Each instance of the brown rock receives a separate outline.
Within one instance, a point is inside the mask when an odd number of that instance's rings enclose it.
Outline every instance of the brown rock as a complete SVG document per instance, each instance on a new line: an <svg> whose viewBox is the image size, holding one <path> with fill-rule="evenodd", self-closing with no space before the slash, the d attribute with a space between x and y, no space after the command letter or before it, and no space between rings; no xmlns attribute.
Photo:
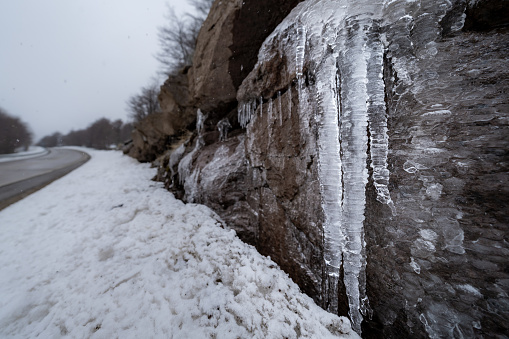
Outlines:
<svg viewBox="0 0 509 339"><path fill-rule="evenodd" d="M175 133L172 124L167 120L165 118L163 113L153 113L135 125L135 128L132 134L133 142L128 154L133 157L142 162L149 162L155 160L158 155L163 153L167 148L169 136Z"/></svg>
<svg viewBox="0 0 509 339"><path fill-rule="evenodd" d="M160 92L158 96L161 111L163 115L162 122L169 127L164 129L173 134L181 132L187 128L196 118L196 111L192 106L190 102L190 97L188 85L188 72L189 68L182 69L182 71L175 75L171 75L160 88Z"/></svg>
<svg viewBox="0 0 509 339"><path fill-rule="evenodd" d="M194 105L205 112L209 112L226 105L235 100L236 91L228 71L228 61L232 55L229 47L232 43L232 30L235 13L242 7L242 2L238 0L231 0L229 1L215 1L206 20L203 24L198 37L197 44L193 59L193 66L190 71L189 76L189 85L192 98Z"/></svg>
<svg viewBox="0 0 509 339"><path fill-rule="evenodd" d="M363 325L364 336L368 338L485 337L496 337L509 331L507 324L509 280L507 258L509 254L507 209L509 193L508 120L508 73L509 35L503 19L492 13L505 1L449 2L395 0L385 8L381 27L369 32L370 38L384 32L383 78L389 141L388 166L390 172L389 189L397 214L378 200L368 155L366 166L370 172L369 183L365 186L364 233L366 261L366 294L369 300ZM323 232L324 215L318 173L320 113L316 108L321 99L314 72L324 60L305 60L300 82L296 80L297 72L287 66L295 55L286 55L280 47L290 32L282 32L266 45L267 59L253 68L255 60L249 27L262 27L267 18L254 22L264 6L273 10L291 3L245 1L245 5L232 1L216 1L201 33L190 79L192 104L210 114L203 131L194 135L178 167L183 200L209 205L245 240L276 261L304 290L325 308L337 301L339 314L346 315L348 306L345 286L335 286L326 273ZM234 118L237 97L241 108L250 106L254 112L246 129L233 131L227 140L219 141L216 123L222 117ZM338 84L331 84L343 95ZM366 130L366 141L372 137Z"/></svg>
<svg viewBox="0 0 509 339"><path fill-rule="evenodd" d="M283 1L261 0L257 1L249 0L224 0L214 2L209 14L200 31L189 77L190 90L194 106L199 108L206 113L212 113L211 118L217 116L221 118L236 106L236 92L243 80L253 68L257 60L257 53L264 40L300 0L287 0Z"/></svg>

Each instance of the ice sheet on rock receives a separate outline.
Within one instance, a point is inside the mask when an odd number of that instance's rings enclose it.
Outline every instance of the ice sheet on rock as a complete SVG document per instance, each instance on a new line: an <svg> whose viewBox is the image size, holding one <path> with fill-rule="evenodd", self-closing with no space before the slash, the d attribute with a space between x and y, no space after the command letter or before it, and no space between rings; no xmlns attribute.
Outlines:
<svg viewBox="0 0 509 339"><path fill-rule="evenodd" d="M204 127L204 123L208 116L202 113L198 108L197 113L196 129L198 134L194 149L189 153L182 158L178 165L179 183L185 187L186 195L194 196L193 192L195 191L195 182L197 177L197 173L192 175L192 162L195 155L204 144L202 135Z"/></svg>
<svg viewBox="0 0 509 339"><path fill-rule="evenodd" d="M238 120L242 128L245 128L250 121L252 120L257 108L256 101L256 99L250 99L249 101L243 102L238 104Z"/></svg>
<svg viewBox="0 0 509 339"><path fill-rule="evenodd" d="M173 179L175 175L174 167L178 165L185 151L185 144L183 143L176 149L171 153L168 166L169 166L171 173L172 186L174 185L173 180Z"/></svg>

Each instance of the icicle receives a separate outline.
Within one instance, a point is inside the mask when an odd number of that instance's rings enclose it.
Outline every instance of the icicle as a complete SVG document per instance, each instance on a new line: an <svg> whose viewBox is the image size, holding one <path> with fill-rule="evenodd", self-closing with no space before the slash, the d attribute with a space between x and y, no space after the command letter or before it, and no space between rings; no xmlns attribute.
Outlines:
<svg viewBox="0 0 509 339"><path fill-rule="evenodd" d="M244 103L239 103L238 110L238 121L242 128L246 127L251 118L250 113L250 106L248 103L242 102Z"/></svg>
<svg viewBox="0 0 509 339"><path fill-rule="evenodd" d="M377 33L368 40L368 45L370 53L367 57L368 69L368 78L367 89L369 96L369 102L368 113L370 137L370 145L371 167L373 171L373 180L377 195L378 201L389 206L393 215L396 215L396 210L388 189L389 177L389 172L387 163L388 149L387 121L385 101L384 95L385 95L383 76L383 47Z"/></svg>
<svg viewBox="0 0 509 339"><path fill-rule="evenodd" d="M227 139L228 129L230 129L232 127L227 117L225 117L217 123L217 128L219 131L220 135L219 139L220 141L224 141Z"/></svg>
<svg viewBox="0 0 509 339"><path fill-rule="evenodd" d="M238 121L242 128L246 128L247 124L254 118L255 118L255 115L257 107L256 99L252 99L248 101L240 104L239 103L238 114ZM261 106L262 105L262 101L261 100L260 105Z"/></svg>
<svg viewBox="0 0 509 339"><path fill-rule="evenodd" d="M384 84L381 76L383 65L383 49L377 29L372 27L383 11L384 1L321 0L301 3L289 18L284 21L274 33L269 36L259 54L266 56L276 43L280 43L279 56L285 55L287 77L293 78L287 89L288 110L287 117L291 122L292 108L294 114L309 104L304 98L308 93L305 86L304 69L309 68L314 77L308 86L317 87L312 91L317 93L316 100L312 95L306 98L310 104L315 100L320 119L318 130L318 173L324 218L324 259L332 291L336 293L342 264L352 326L360 334L362 315L370 313L365 284L365 272L366 266L364 232L364 217L366 202L365 190L368 181L367 152L369 143L373 180L379 201L386 204L395 211L388 189L389 173L387 163L388 150L387 119L385 115ZM274 108L269 100L268 127L274 111L279 114L279 127L283 124L282 94L278 92ZM295 109L292 100L292 85L294 81L300 105ZM338 312L337 298L331 297L328 308L333 312ZM308 64L306 60L317 61Z"/></svg>
<svg viewBox="0 0 509 339"><path fill-rule="evenodd" d="M196 128L198 135L196 142L195 147L192 151L182 158L178 165L179 181L181 185L185 185L187 178L190 176L191 172L192 159L196 153L204 144L203 137L204 123L208 116L203 114L199 108L197 112L197 117Z"/></svg>
<svg viewBox="0 0 509 339"><path fill-rule="evenodd" d="M303 77L302 76L303 72L304 58L305 54L306 36L306 29L304 25L300 24L297 27L297 35L296 58L296 74L297 78Z"/></svg>
<svg viewBox="0 0 509 339"><path fill-rule="evenodd" d="M238 119L239 123L243 129L245 126L245 104L243 103L239 103L238 106Z"/></svg>
<svg viewBox="0 0 509 339"><path fill-rule="evenodd" d="M288 98L289 112L289 121L291 121L292 109L292 84L290 83L288 87L287 93L289 100Z"/></svg>
<svg viewBox="0 0 509 339"><path fill-rule="evenodd" d="M319 172L321 196L325 219L323 227L325 244L325 258L328 274L335 280L339 279L339 273L341 265L345 238L341 221L342 217L342 163L340 151L339 106L337 100L337 89L335 85L336 61L335 56L331 56L323 62L323 67L317 74L318 107L321 113L322 117L318 140L319 146ZM337 298L332 299L331 312L337 312Z"/></svg>
<svg viewBox="0 0 509 339"><path fill-rule="evenodd" d="M341 65L340 63L342 89L341 94L341 100L343 108L341 119L341 134L343 158L343 209L342 224L345 229L346 237L344 252L344 281L348 298L350 316L354 330L359 333L362 320L361 309L361 298L364 298L365 286L361 286L360 281L366 282L359 277L365 274L364 241L364 229L363 225L366 200L365 189L368 179L368 171L366 167L368 137L366 132L368 124L367 111L368 94L366 85L367 81L367 66L365 58L365 33L361 30L365 27L369 27L369 22L359 22L355 20L347 21L347 26L345 30L345 47L342 52Z"/></svg>
<svg viewBox="0 0 509 339"><path fill-rule="evenodd" d="M297 28L297 36L296 59L296 75L298 87L298 95L300 100L302 96L303 78L304 61L305 57L306 35L307 31L305 25L299 25Z"/></svg>
<svg viewBox="0 0 509 339"><path fill-rule="evenodd" d="M279 91L277 92L278 104L279 120L279 125L282 126L282 116L283 114L282 109L281 96L281 92Z"/></svg>

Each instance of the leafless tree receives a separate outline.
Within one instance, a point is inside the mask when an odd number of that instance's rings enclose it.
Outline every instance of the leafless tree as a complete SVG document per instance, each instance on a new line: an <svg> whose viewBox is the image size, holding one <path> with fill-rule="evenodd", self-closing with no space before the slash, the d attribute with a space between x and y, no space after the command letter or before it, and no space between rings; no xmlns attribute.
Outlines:
<svg viewBox="0 0 509 339"><path fill-rule="evenodd" d="M191 64L194 51L196 46L196 42L199 31L214 0L189 0L189 2L196 10L196 15L188 14L178 17L172 8L168 6L168 12L167 16L168 24L159 28L159 41L161 49L156 56L157 60L161 63L164 74L169 75L174 73L183 67Z"/></svg>
<svg viewBox="0 0 509 339"><path fill-rule="evenodd" d="M127 107L129 112L129 116L133 119L134 122L139 122L147 116L151 114L155 113L159 111L159 105L158 98L159 88L158 83L154 82L147 87L142 87L140 93L132 96L130 98L127 102Z"/></svg>
<svg viewBox="0 0 509 339"><path fill-rule="evenodd" d="M12 153L15 152L16 148L23 147L26 149L31 145L32 141L32 136L27 125L18 118L10 116L6 111L0 108L0 154Z"/></svg>

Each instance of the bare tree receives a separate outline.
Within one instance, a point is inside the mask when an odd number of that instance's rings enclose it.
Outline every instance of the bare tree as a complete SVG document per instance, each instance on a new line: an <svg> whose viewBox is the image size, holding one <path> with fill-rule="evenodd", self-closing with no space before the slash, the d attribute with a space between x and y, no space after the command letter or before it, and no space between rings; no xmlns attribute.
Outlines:
<svg viewBox="0 0 509 339"><path fill-rule="evenodd" d="M205 19L209 12L212 5L215 0L189 0L188 2L194 7L198 14L198 16L202 18L202 22Z"/></svg>
<svg viewBox="0 0 509 339"><path fill-rule="evenodd" d="M174 73L183 67L191 64L194 51L196 46L196 42L199 31L214 0L189 0L189 2L195 9L197 14L193 15L189 14L179 17L175 14L173 8L169 7L167 16L168 24L159 28L159 41L161 48L160 52L156 56L157 60L161 63L164 74L169 75Z"/></svg>
<svg viewBox="0 0 509 339"><path fill-rule="evenodd" d="M154 82L147 87L142 87L141 92L138 94L131 96L127 103L127 107L129 112L129 116L133 119L134 122L139 122L147 116L151 114L155 113L159 111L159 104L158 100L159 88L158 83Z"/></svg>

